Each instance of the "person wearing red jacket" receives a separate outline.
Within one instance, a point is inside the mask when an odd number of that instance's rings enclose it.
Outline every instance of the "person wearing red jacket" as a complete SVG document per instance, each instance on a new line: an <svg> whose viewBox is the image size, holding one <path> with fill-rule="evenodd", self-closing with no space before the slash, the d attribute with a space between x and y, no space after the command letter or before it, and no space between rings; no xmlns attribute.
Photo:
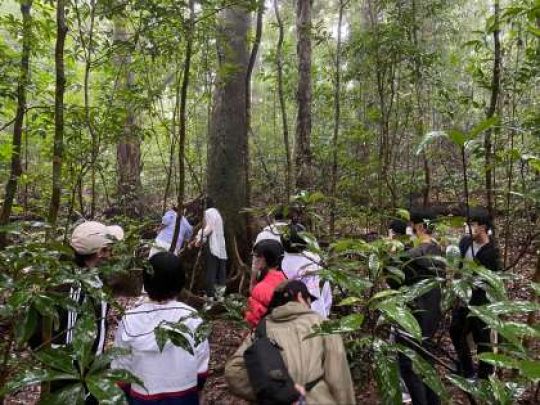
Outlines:
<svg viewBox="0 0 540 405"><path fill-rule="evenodd" d="M266 239L259 242L254 246L253 251L254 268L258 273L255 285L248 300L248 307L245 316L245 320L252 328L256 327L262 317L266 315L270 301L277 286L287 279L281 268L281 264L284 254L284 249L280 242Z"/></svg>

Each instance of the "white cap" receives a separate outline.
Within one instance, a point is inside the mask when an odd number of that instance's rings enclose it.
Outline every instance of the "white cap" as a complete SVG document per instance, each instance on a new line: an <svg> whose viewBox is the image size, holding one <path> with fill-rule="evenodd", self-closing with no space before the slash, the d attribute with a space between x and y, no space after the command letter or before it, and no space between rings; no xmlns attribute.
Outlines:
<svg viewBox="0 0 540 405"><path fill-rule="evenodd" d="M124 230L118 225L107 226L99 222L93 221L86 221L75 228L72 234L70 245L73 247L76 252L82 255L89 255L95 253L100 249L124 238Z"/></svg>

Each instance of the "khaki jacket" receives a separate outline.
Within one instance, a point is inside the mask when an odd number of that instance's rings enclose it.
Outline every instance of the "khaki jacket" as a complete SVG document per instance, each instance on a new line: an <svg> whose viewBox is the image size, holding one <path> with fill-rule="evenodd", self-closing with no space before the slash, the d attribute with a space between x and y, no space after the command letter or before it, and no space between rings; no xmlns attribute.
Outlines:
<svg viewBox="0 0 540 405"><path fill-rule="evenodd" d="M313 389L306 394L306 401L308 405L320 404L325 405L336 404L351 405L355 404L353 385L345 350L341 336L337 335L318 336L306 339L304 338L312 333L312 327L322 322L323 318L299 302L291 302L274 310L267 318L267 336L276 341L283 349L282 354L284 361L293 380L303 386L307 383L315 380L322 376L324 378ZM225 378L232 393L250 401L255 401L255 396L251 388L242 353L252 344L252 338L250 334L226 365L225 370Z"/></svg>

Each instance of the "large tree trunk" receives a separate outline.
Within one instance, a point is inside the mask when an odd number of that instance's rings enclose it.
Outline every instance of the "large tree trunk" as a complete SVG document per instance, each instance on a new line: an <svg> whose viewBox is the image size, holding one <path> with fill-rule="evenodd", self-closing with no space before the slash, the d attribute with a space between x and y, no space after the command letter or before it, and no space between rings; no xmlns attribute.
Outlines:
<svg viewBox="0 0 540 405"><path fill-rule="evenodd" d="M21 62L20 66L17 90L17 109L13 132L10 176L6 184L4 201L0 217L0 227L7 225L10 217L15 196L17 190L18 178L22 174L21 151L23 125L26 108L26 94L29 77L29 65L31 42L31 26L32 22L30 13L32 4L31 0L21 1L21 10L23 22L22 45ZM0 248L7 244L6 233L0 229Z"/></svg>
<svg viewBox="0 0 540 405"><path fill-rule="evenodd" d="M64 101L65 85L64 62L64 47L67 30L65 18L65 5L64 0L58 0L56 13L57 17L57 34L55 52L56 84L55 93L55 129L53 155L52 188L52 193L48 215L48 221L53 227L56 225L60 204L62 184L63 143L64 127Z"/></svg>
<svg viewBox="0 0 540 405"><path fill-rule="evenodd" d="M284 201L288 202L291 194L293 170L292 165L289 141L289 133L288 122L283 83L283 51L284 31L283 22L280 15L279 9L278 0L274 0L274 8L276 19L278 24L279 34L276 52L277 82L279 100L282 122L283 137L286 161L285 186L286 197Z"/></svg>
<svg viewBox="0 0 540 405"><path fill-rule="evenodd" d="M311 149L310 145L311 135L311 100L312 96L311 75L311 0L297 0L296 19L298 68L299 74L297 94L298 111L297 120L295 146L296 184L296 189L309 189L311 182Z"/></svg>
<svg viewBox="0 0 540 405"><path fill-rule="evenodd" d="M134 108L129 96L129 91L134 82L134 74L130 71L131 58L129 48L130 37L124 20L117 18L114 22L114 41L118 47L114 62L120 70L118 83L120 96L119 100L125 110L123 129L117 144L117 164L118 168L117 189L117 198L124 214L130 216L136 216L140 214L142 208L140 202L141 186L140 173L141 165L140 140L138 133Z"/></svg>
<svg viewBox="0 0 540 405"><path fill-rule="evenodd" d="M219 65L208 143L208 193L222 214L224 220L229 256L233 257L234 239L242 254L249 248L246 233L247 225L245 216L239 211L247 205L247 165L248 153L246 105L246 79L248 59L247 36L250 20L248 11L240 6L232 6L220 12L217 38L218 58Z"/></svg>

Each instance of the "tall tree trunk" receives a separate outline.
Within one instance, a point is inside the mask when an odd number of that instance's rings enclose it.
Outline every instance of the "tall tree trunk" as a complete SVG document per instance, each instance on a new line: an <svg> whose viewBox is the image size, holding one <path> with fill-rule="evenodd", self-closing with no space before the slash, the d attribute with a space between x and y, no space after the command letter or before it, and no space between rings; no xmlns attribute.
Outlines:
<svg viewBox="0 0 540 405"><path fill-rule="evenodd" d="M493 33L494 45L494 56L490 103L486 115L488 119L493 117L496 111L497 103L499 98L500 88L501 53L499 21L500 7L499 0L495 0L493 4L494 8L494 29ZM494 214L493 177L492 158L492 149L493 147L491 138L492 132L491 128L486 131L484 142L485 156L485 180L487 207L491 216L495 215Z"/></svg>
<svg viewBox="0 0 540 405"><path fill-rule="evenodd" d="M142 207L140 203L141 184L140 175L141 162L140 141L137 128L135 110L129 95L130 90L134 83L134 75L131 69L131 57L129 49L130 39L126 24L121 16L114 21L114 41L118 47L115 62L120 71L118 84L122 95L118 100L123 104L124 112L122 133L119 137L117 145L117 164L118 168L117 191L117 197L124 214L130 216L140 215Z"/></svg>
<svg viewBox="0 0 540 405"><path fill-rule="evenodd" d="M332 163L331 186L330 194L332 199L331 201L330 220L330 234L333 235L335 230L336 191L338 179L338 142L340 122L341 70L341 52L342 38L341 31L344 7L346 6L346 2L343 0L339 0L339 6L338 29L335 65L334 103L334 123L332 145Z"/></svg>
<svg viewBox="0 0 540 405"><path fill-rule="evenodd" d="M297 0L296 17L297 43L298 71L299 73L297 94L298 112L297 118L295 148L296 184L296 189L309 189L311 182L311 149L310 145L311 137L311 104L312 94L311 71L311 0Z"/></svg>
<svg viewBox="0 0 540 405"><path fill-rule="evenodd" d="M178 210L173 237L169 251L174 252L178 240L183 210L185 194L185 157L186 127L187 115L186 111L188 87L193 44L195 16L194 13L194 0L189 0L190 18L189 17L188 28L186 38L186 45L183 74L180 98L179 136L178 147L178 170L179 180L177 200L177 208Z"/></svg>
<svg viewBox="0 0 540 405"><path fill-rule="evenodd" d="M219 64L208 143L208 175L207 182L208 192L223 215L229 255L232 255L235 239L241 253L247 252L248 244L246 234L247 222L245 216L239 211L247 205L247 162L248 156L246 104L246 77L248 60L247 37L250 20L248 11L243 7L234 5L220 11L218 18L218 26L217 43Z"/></svg>
<svg viewBox="0 0 540 405"><path fill-rule="evenodd" d="M10 176L6 184L4 201L0 215L0 227L7 225L10 217L15 196L17 190L18 178L22 173L21 150L23 126L26 109L26 95L29 78L29 66L31 43L31 38L32 22L31 13L32 0L21 1L20 8L23 22L21 64L20 65L17 89L17 108L13 131ZM6 245L7 242L5 230L0 229L0 248Z"/></svg>
<svg viewBox="0 0 540 405"><path fill-rule="evenodd" d="M289 138L288 120L283 85L283 51L284 31L283 22L280 15L279 9L278 0L274 0L274 9L279 31L279 34L276 53L277 81L278 91L282 122L283 137L286 161L285 185L286 197L286 201L287 203L291 194L293 170L292 165Z"/></svg>
<svg viewBox="0 0 540 405"><path fill-rule="evenodd" d="M65 85L64 62L64 48L66 35L68 30L65 19L65 4L64 0L57 0L56 18L57 20L57 34L55 52L56 84L55 93L55 128L53 158L52 183L52 193L48 215L48 222L53 228L53 233L56 224L60 206L62 183L62 174L63 152L64 147L63 143L64 129L64 101Z"/></svg>

